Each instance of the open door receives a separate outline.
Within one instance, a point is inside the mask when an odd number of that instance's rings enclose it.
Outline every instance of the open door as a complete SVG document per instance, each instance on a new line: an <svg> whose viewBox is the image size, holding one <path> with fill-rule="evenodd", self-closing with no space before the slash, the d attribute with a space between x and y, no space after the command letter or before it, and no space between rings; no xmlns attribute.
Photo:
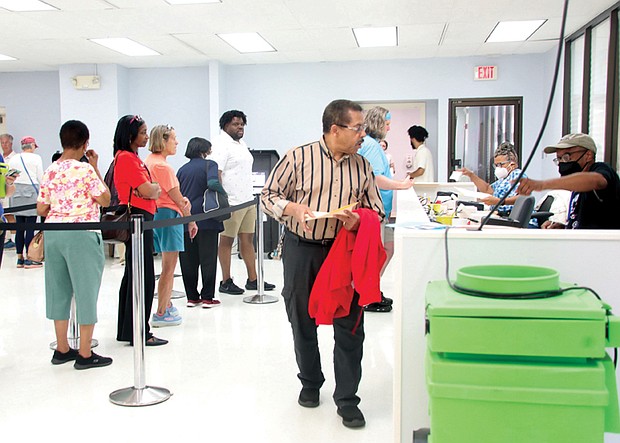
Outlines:
<svg viewBox="0 0 620 443"><path fill-rule="evenodd" d="M493 153L499 144L506 141L513 143L521 162L522 120L522 97L500 97L496 98L449 99L449 135L448 176L455 170L465 166L474 172L488 183L494 181L493 170Z"/></svg>

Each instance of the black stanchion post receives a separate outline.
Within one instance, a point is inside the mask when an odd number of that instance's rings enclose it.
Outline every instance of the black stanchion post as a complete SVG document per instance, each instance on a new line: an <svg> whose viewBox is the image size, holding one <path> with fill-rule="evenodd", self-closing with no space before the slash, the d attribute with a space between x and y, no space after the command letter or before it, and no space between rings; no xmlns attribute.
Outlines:
<svg viewBox="0 0 620 443"><path fill-rule="evenodd" d="M257 222L256 226L257 244L257 255L258 259L257 270L257 287L258 291L256 295L252 296L248 296L243 299L244 303L257 304L265 304L277 302L279 298L269 295L265 295L264 290L264 275L263 271L264 261L264 245L263 222L263 214L260 199L257 197Z"/></svg>
<svg viewBox="0 0 620 443"><path fill-rule="evenodd" d="M145 406L157 404L166 401L172 395L168 389L157 387L146 386L145 379L144 359L145 341L144 286L144 264L143 259L144 255L143 242L143 215L132 215L131 219L132 229L131 241L132 253L133 310L134 386L117 390L111 393L109 397L112 403L123 406Z"/></svg>

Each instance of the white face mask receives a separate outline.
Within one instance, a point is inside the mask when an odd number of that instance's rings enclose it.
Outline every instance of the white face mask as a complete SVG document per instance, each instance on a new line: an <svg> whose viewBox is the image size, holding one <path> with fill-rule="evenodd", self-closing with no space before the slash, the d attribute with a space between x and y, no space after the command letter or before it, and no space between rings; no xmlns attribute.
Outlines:
<svg viewBox="0 0 620 443"><path fill-rule="evenodd" d="M496 167L495 170L495 175L499 180L503 179L507 177L509 173L508 174L508 169L504 167Z"/></svg>

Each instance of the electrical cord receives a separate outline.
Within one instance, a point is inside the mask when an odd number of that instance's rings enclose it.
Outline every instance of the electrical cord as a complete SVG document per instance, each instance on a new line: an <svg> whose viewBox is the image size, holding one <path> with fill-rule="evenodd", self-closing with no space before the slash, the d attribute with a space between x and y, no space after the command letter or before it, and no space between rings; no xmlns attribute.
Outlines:
<svg viewBox="0 0 620 443"><path fill-rule="evenodd" d="M534 155L538 149L549 119L558 79L564 38L568 6L568 0L565 0L563 10L561 26L553 78L550 93L546 110L541 127L533 148L524 165L520 173L510 188L491 209L488 215L481 220L478 230L482 230L495 211L504 203L506 199L518 185L528 167L529 167Z"/></svg>

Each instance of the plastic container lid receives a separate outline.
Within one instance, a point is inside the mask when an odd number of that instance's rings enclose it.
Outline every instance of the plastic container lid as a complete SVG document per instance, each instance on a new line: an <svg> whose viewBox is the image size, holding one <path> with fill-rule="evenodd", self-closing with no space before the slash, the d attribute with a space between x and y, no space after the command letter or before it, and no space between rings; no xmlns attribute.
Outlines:
<svg viewBox="0 0 620 443"><path fill-rule="evenodd" d="M502 294L520 294L536 292L550 292L560 289L559 274L556 270L550 268L515 265L480 265L460 268L457 272L456 284L460 287L471 290Z"/></svg>

